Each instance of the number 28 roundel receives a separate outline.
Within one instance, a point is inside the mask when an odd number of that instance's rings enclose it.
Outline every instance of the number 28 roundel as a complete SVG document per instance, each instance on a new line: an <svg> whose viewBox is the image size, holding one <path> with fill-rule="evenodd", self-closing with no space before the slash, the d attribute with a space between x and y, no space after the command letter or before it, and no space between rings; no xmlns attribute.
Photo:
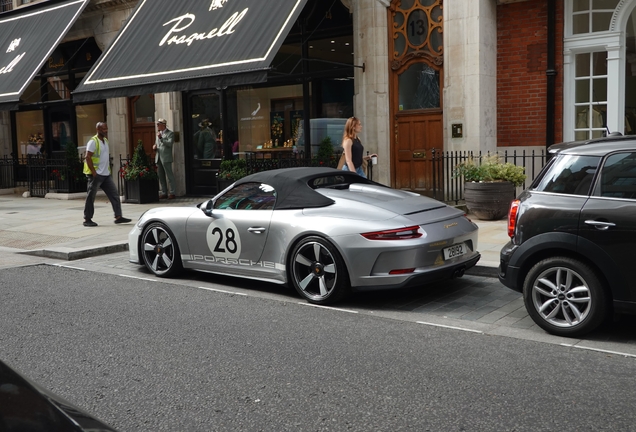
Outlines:
<svg viewBox="0 0 636 432"><path fill-rule="evenodd" d="M226 219L219 219L209 226L207 230L206 239L210 250L215 257L232 258L239 258L241 251L241 242L239 232L234 223Z"/></svg>

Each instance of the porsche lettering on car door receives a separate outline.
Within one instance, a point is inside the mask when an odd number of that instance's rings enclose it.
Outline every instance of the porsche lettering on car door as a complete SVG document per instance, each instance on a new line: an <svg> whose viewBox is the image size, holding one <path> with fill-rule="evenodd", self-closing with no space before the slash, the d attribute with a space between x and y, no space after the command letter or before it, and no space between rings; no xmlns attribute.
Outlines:
<svg viewBox="0 0 636 432"><path fill-rule="evenodd" d="M236 186L214 201L211 211L207 214L203 211L189 219L187 233L191 255L190 259L196 263L197 268L210 269L221 267L226 271L230 268L235 269L237 273L246 273L263 267L260 259L267 240L276 197L275 189L260 183L247 183Z"/></svg>

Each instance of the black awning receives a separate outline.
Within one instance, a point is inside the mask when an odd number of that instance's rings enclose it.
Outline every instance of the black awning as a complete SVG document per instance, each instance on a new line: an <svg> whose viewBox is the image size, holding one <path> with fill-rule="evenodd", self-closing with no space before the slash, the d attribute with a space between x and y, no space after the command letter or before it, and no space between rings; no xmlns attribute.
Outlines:
<svg viewBox="0 0 636 432"><path fill-rule="evenodd" d="M70 0L66 1L45 2L0 15L0 110L13 108L17 105L23 92L32 80L75 22L90 0Z"/></svg>
<svg viewBox="0 0 636 432"><path fill-rule="evenodd" d="M300 13L307 0L179 0L141 0L132 15L112 43L73 94L75 102L160 92L192 90L262 82L266 80L266 71Z"/></svg>

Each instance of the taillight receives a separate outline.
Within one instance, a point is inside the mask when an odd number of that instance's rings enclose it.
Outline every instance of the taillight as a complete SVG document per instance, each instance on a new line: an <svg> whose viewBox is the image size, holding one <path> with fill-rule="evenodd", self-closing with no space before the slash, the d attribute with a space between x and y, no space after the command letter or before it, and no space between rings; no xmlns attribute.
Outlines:
<svg viewBox="0 0 636 432"><path fill-rule="evenodd" d="M418 238L422 236L422 234L419 230L419 226L413 226L404 228L374 232L364 233L360 234L366 238L370 240L394 240L413 239Z"/></svg>
<svg viewBox="0 0 636 432"><path fill-rule="evenodd" d="M516 199L511 202L511 203L508 215L508 236L513 239L517 221L517 217L520 204L520 200Z"/></svg>

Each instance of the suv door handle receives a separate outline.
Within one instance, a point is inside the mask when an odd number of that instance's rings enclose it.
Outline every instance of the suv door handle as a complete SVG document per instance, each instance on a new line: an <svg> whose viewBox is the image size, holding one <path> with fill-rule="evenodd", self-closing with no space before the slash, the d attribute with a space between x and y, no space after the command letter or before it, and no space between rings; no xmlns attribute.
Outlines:
<svg viewBox="0 0 636 432"><path fill-rule="evenodd" d="M586 224L593 226L599 230L606 230L610 228L610 227L614 227L617 225L616 224L609 222L605 222L590 220L586 220L585 223Z"/></svg>
<svg viewBox="0 0 636 432"><path fill-rule="evenodd" d="M265 230L267 228L261 227L250 227L252 228L248 228L248 232L254 233L257 234L262 234Z"/></svg>

